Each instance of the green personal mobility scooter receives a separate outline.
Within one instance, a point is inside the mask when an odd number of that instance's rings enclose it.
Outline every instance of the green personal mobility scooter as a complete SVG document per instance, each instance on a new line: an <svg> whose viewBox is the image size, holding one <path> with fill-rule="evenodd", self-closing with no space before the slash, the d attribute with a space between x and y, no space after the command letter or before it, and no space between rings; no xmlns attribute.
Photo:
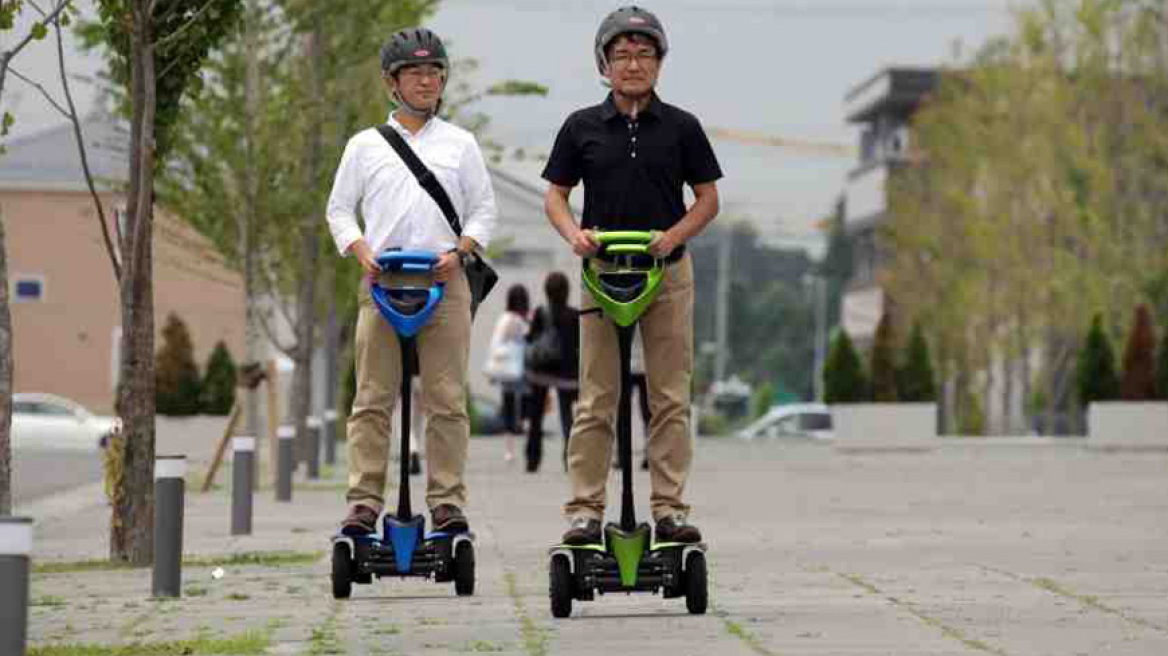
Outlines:
<svg viewBox="0 0 1168 656"><path fill-rule="evenodd" d="M664 598L685 597L688 611L693 614L705 614L708 603L708 587L705 543L653 542L650 524L636 521L633 492L630 379L631 348L637 322L659 291L664 275L663 261L648 254L653 233L633 231L596 232L601 247L595 257L583 259L583 282L602 312L615 327L619 345L621 391L618 406L617 438L621 467L622 485L620 522L606 524L602 543L578 545L559 544L550 549L550 594L552 615L558 618L569 617L574 600L591 601L597 593L661 592Z"/></svg>

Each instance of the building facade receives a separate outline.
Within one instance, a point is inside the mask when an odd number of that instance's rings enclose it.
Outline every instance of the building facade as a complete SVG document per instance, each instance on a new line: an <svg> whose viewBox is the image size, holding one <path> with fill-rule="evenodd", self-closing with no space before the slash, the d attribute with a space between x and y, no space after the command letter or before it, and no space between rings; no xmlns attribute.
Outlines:
<svg viewBox="0 0 1168 656"><path fill-rule="evenodd" d="M860 344L869 344L887 301L886 291L880 286L880 269L889 256L882 249L878 235L880 226L889 220L888 184L898 169L908 164L912 147L912 118L926 97L937 88L940 73L935 69L887 68L848 92L845 101L846 120L859 129L859 162L848 175L845 192L846 202L846 228L852 244L853 258L853 274L844 295L841 321L850 336Z"/></svg>

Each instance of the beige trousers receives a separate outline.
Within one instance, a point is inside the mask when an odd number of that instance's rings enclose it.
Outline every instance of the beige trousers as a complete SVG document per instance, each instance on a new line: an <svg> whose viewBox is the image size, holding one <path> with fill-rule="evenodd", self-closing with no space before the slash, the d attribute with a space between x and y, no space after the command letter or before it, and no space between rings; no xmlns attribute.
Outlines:
<svg viewBox="0 0 1168 656"><path fill-rule="evenodd" d="M445 296L426 325L416 336L421 371L422 403L426 419L424 444L427 475L426 503L429 508L446 503L465 508L467 495L463 479L470 429L466 403L466 380L471 328L470 293L465 274L460 273L446 284ZM374 305L370 297L367 282L361 285L355 343L356 393L349 419L347 448L349 472L348 503L369 505L379 510L383 507L391 436L398 428L391 420L400 395L402 352L395 331ZM429 277L398 275L383 280L399 280L422 286L429 285Z"/></svg>
<svg viewBox="0 0 1168 656"><path fill-rule="evenodd" d="M690 420L691 383L693 368L693 315L694 293L692 261L688 253L677 262L667 265L661 291L638 321L643 342L651 415L648 443L651 488L650 507L654 519L677 512L688 513L690 508L681 501L693 457L693 447ZM564 507L565 515L603 519L606 503L606 484L613 453L619 395L619 347L614 324L600 313L590 313L581 317L580 392L568 449L568 464L572 498ZM583 309L597 307L594 299L585 291Z"/></svg>

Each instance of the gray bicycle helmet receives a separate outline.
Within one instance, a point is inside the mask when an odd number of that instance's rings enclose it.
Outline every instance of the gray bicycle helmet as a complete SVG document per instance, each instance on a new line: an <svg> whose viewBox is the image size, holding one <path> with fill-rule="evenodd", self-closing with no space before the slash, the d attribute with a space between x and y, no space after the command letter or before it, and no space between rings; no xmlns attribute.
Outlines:
<svg viewBox="0 0 1168 656"><path fill-rule="evenodd" d="M429 29L417 27L400 30L393 34L381 49L381 67L384 73L395 74L402 66L424 64L436 64L449 72L449 63L445 49L439 37Z"/></svg>
<svg viewBox="0 0 1168 656"><path fill-rule="evenodd" d="M607 48L616 37L622 34L631 33L643 34L651 38L656 42L659 56L663 58L668 50L668 43L663 25L652 12L637 6L625 6L617 9L604 18L597 31L594 47L596 61L600 74L604 75L607 61L605 52Z"/></svg>

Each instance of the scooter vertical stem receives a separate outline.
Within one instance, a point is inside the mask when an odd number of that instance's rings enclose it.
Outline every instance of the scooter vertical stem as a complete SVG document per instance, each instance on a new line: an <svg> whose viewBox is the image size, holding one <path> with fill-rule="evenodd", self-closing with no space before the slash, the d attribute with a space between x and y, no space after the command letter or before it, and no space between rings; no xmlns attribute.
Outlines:
<svg viewBox="0 0 1168 656"><path fill-rule="evenodd" d="M29 563L32 544L32 519L25 517L0 517L0 580L6 583L0 587L0 654L24 655L25 651L27 632L29 596Z"/></svg>
<svg viewBox="0 0 1168 656"><path fill-rule="evenodd" d="M253 473L253 463L255 444L255 437L234 437L233 442L233 475L231 531L231 535L249 535L252 531L252 513L254 480Z"/></svg>
<svg viewBox="0 0 1168 656"><path fill-rule="evenodd" d="M618 407L618 446L622 472L622 493L621 530L628 532L635 530L636 524L632 482L631 454L632 450L631 425L631 349L636 323L629 326L619 326L614 323L617 329L620 361L620 393Z"/></svg>
<svg viewBox="0 0 1168 656"><path fill-rule="evenodd" d="M277 430L277 463L276 500L280 502L292 502L292 477L294 428L290 426L280 426Z"/></svg>
<svg viewBox="0 0 1168 656"><path fill-rule="evenodd" d="M321 418L315 415L307 416L308 442L308 477L312 480L318 480L320 477L320 458L322 423Z"/></svg>
<svg viewBox="0 0 1168 656"><path fill-rule="evenodd" d="M324 411L324 433L325 455L325 464L331 466L336 464L336 423L338 416L337 410L329 408Z"/></svg>
<svg viewBox="0 0 1168 656"><path fill-rule="evenodd" d="M398 438L401 445L400 452L400 477L398 519L403 522L409 521L412 517L410 498L409 471L410 449L409 443L412 393L412 379L413 375L412 366L416 344L415 337L406 337L398 334L402 359L401 376L401 429Z"/></svg>
<svg viewBox="0 0 1168 656"><path fill-rule="evenodd" d="M176 598L181 596L181 569L185 497L186 458L182 455L170 456L158 456L155 461L154 477L155 483L154 535L155 553L152 582L152 595L159 598L168 597Z"/></svg>

